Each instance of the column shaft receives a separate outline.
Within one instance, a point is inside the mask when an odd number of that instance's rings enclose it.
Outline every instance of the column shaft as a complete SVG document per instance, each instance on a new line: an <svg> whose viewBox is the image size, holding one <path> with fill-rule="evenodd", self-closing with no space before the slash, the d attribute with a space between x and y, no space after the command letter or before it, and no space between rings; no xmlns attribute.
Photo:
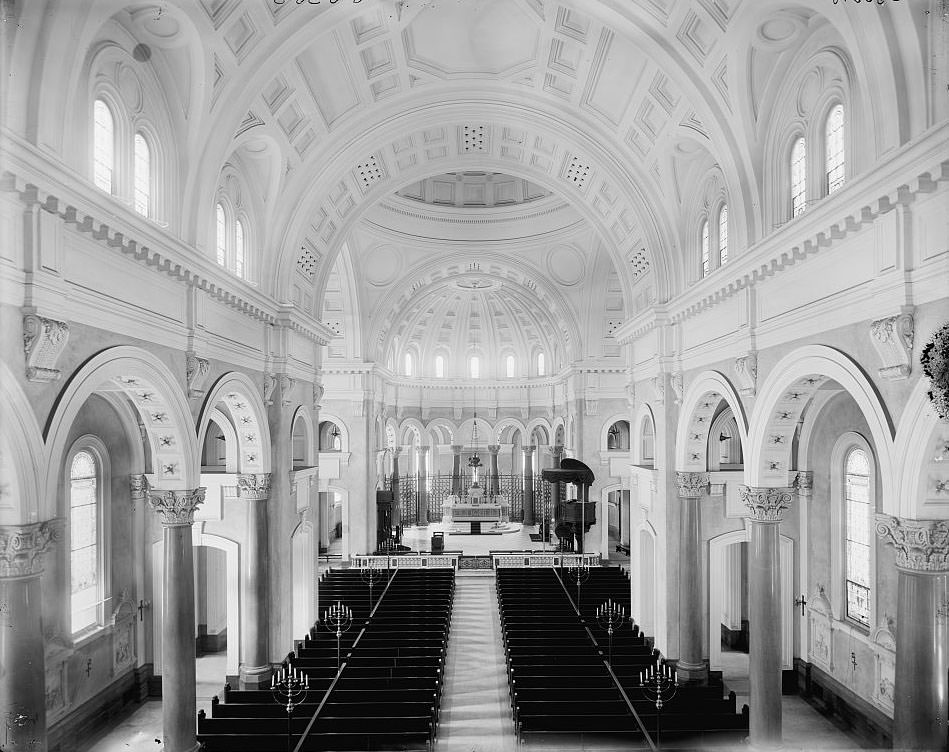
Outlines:
<svg viewBox="0 0 949 752"><path fill-rule="evenodd" d="M680 527L679 584L679 661L677 665L681 677L689 682L708 678L703 658L702 639L703 628L701 583L702 561L700 499L695 497L682 498Z"/></svg>
<svg viewBox="0 0 949 752"><path fill-rule="evenodd" d="M451 448L453 452L452 471L451 494L460 496L462 492L461 469L461 452L463 447L459 445L452 445Z"/></svg>
<svg viewBox="0 0 949 752"><path fill-rule="evenodd" d="M534 446L523 447L524 459L523 477L524 489L523 516L523 524L527 526L535 525L534 504L533 475L533 464L532 459L534 451Z"/></svg>
<svg viewBox="0 0 949 752"><path fill-rule="evenodd" d="M391 522L392 526L398 528L401 523L401 496L399 462L400 447L396 447L393 451L392 480L391 487L393 495L393 504L391 518Z"/></svg>
<svg viewBox="0 0 949 752"><path fill-rule="evenodd" d="M192 533L190 525L165 526L163 531L164 549L162 640L162 705L164 748L168 752L191 752L197 749L196 736L196 689L194 624L195 617Z"/></svg>
<svg viewBox="0 0 949 752"><path fill-rule="evenodd" d="M427 478L428 472L427 458L430 447L422 445L419 449L418 497L418 502L419 506L417 518L417 525L426 527L429 523L429 498Z"/></svg>
<svg viewBox="0 0 949 752"><path fill-rule="evenodd" d="M42 752L47 749L44 646L41 619L41 590L40 573L17 577L0 577L0 604L4 605L0 617L0 676L0 721L8 724L0 728L0 734L6 734L5 742L12 749L36 750Z"/></svg>
<svg viewBox="0 0 949 752"><path fill-rule="evenodd" d="M242 646L243 654L240 669L240 685L242 689L256 689L265 686L270 680L268 607L269 603L269 567L268 554L269 520L266 501L269 497L271 475L238 475L239 496L247 499L247 522L246 549L244 553L244 599L242 635Z"/></svg>
<svg viewBox="0 0 949 752"><path fill-rule="evenodd" d="M500 445L488 445L489 455L489 464L488 495L495 496L500 493L499 478L499 467L498 456L500 449Z"/></svg>
<svg viewBox="0 0 949 752"><path fill-rule="evenodd" d="M758 746L779 746L782 740L782 730L780 640L781 628L779 547L778 549L779 527L777 523L752 521L748 554L749 602L749 651L751 744Z"/></svg>

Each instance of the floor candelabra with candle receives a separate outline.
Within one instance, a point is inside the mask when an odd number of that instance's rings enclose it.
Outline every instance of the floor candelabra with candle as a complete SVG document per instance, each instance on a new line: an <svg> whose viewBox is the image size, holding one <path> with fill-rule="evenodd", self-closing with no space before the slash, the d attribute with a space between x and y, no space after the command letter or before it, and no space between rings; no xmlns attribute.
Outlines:
<svg viewBox="0 0 949 752"><path fill-rule="evenodd" d="M675 668L667 664L664 659L653 664L646 670L640 672L639 685L645 697L654 703L657 711L656 740L656 747L659 749L661 728L661 719L663 707L675 696L678 688L678 682Z"/></svg>
<svg viewBox="0 0 949 752"><path fill-rule="evenodd" d="M285 709L287 714L287 751L291 752L293 745L292 721L294 709L305 701L309 688L308 675L293 667L289 660L286 665L282 666L272 677L271 691L275 701Z"/></svg>
<svg viewBox="0 0 949 752"><path fill-rule="evenodd" d="M620 604L614 603L611 598L596 608L596 618L600 627L606 631L608 636L609 654L608 662L612 667L612 653L613 635L615 631L622 627L626 620L625 608Z"/></svg>
<svg viewBox="0 0 949 752"><path fill-rule="evenodd" d="M339 601L325 610L323 622L327 629L335 634L337 645L337 666L341 666L341 658L340 643L342 634L349 630L352 623L352 612L350 608Z"/></svg>

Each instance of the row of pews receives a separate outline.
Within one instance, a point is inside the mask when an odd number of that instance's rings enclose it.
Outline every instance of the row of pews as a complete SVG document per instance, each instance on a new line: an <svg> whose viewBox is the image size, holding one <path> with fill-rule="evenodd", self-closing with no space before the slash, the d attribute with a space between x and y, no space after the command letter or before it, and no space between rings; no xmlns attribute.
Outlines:
<svg viewBox="0 0 949 752"><path fill-rule="evenodd" d="M437 728L454 590L454 572L450 569L412 570L390 570L370 588L357 570L335 570L325 574L319 585L322 610L340 601L352 610L352 623L339 639L341 665L337 665L337 635L320 622L283 662L308 678L310 691L288 724L288 715L270 690L232 690L227 685L221 697L213 699L210 718L202 710L198 715L198 740L208 752L286 752L290 733L293 748L302 752L333 750L389 750L432 749Z"/></svg>
<svg viewBox="0 0 949 752"><path fill-rule="evenodd" d="M655 704L645 697L639 685L640 672L657 663L659 655L635 625L628 624L613 635L612 662L608 663L607 635L596 622L596 607L610 599L623 605L629 615L629 580L619 568L591 568L577 595L576 580L570 578L570 570L539 569L497 570L497 588L508 675L512 714L518 741L539 740L548 747L581 745L592 742L647 748L655 745L660 725L662 748L687 748L739 744L748 734L747 706L738 714L734 692L724 699L722 684L680 686L675 697L663 707L660 719Z"/></svg>

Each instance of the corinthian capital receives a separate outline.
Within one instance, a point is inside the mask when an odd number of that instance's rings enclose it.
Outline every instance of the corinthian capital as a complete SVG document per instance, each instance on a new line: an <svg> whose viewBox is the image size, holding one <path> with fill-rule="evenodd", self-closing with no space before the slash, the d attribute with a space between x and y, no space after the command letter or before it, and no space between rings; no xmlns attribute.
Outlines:
<svg viewBox="0 0 949 752"><path fill-rule="evenodd" d="M760 522L781 522L783 510L790 507L792 496L792 489L781 487L757 487L739 486L739 494L741 502L745 505L749 512L749 516L752 520Z"/></svg>
<svg viewBox="0 0 949 752"><path fill-rule="evenodd" d="M937 520L918 520L902 519L883 514L876 514L876 533L882 540L895 548L897 556L896 565L903 569L926 572L949 572L949 522Z"/></svg>
<svg viewBox="0 0 949 752"><path fill-rule="evenodd" d="M183 526L189 526L193 524L195 511L200 504L204 502L206 489L202 487L192 490L167 490L153 489L149 487L147 491L149 506L159 515L161 524L166 527Z"/></svg>
<svg viewBox="0 0 949 752"><path fill-rule="evenodd" d="M40 573L42 569L42 555L49 549L50 545L61 540L62 520L51 520L46 522L21 525L0 525L0 577L21 577Z"/></svg>
<svg viewBox="0 0 949 752"><path fill-rule="evenodd" d="M250 500L266 500L270 498L271 480L271 473L265 473L263 474L238 474L237 479L238 497Z"/></svg>
<svg viewBox="0 0 949 752"><path fill-rule="evenodd" d="M684 498L697 498L709 490L709 474L706 472L687 472L677 471L675 479L678 496Z"/></svg>
<svg viewBox="0 0 949 752"><path fill-rule="evenodd" d="M64 350L68 341L70 332L68 323L40 317L34 314L27 314L23 320L23 339L26 358L26 374L29 381L46 382L57 380L61 377L61 371L56 367L60 356Z"/></svg>

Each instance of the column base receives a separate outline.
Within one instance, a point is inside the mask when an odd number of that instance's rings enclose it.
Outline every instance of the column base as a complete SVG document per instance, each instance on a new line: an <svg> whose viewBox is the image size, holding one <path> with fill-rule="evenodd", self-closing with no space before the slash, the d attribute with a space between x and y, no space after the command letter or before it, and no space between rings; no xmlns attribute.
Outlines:
<svg viewBox="0 0 949 752"><path fill-rule="evenodd" d="M676 674L680 682L692 684L699 683L705 683L708 679L708 666L706 663L696 664L687 663L680 660L675 664Z"/></svg>
<svg viewBox="0 0 949 752"><path fill-rule="evenodd" d="M241 666L239 670L239 686L241 690L252 690L269 688L272 678L272 666L268 664L260 667Z"/></svg>

